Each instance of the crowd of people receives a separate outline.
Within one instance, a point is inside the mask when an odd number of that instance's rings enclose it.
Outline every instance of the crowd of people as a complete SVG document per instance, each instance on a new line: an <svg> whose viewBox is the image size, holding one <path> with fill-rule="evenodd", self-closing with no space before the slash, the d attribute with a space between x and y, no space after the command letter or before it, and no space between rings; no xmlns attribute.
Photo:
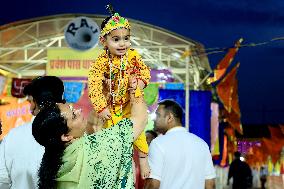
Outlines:
<svg viewBox="0 0 284 189"><path fill-rule="evenodd" d="M55 76L45 76L33 80L24 90L31 104L30 109L35 118L31 123L12 129L4 139L0 147L0 188L110 188L134 188L134 181L132 165L133 147L132 143L139 136L146 126L147 118L147 108L143 96L135 97L135 87L131 87L130 94L131 117L123 119L110 128L103 129L104 120L92 113L89 119L84 119L80 111L73 108L71 104L66 103L62 97L64 90L63 82ZM156 113L155 130L162 134L151 142L149 156L149 161L151 172L145 183L145 188L171 188L175 186L179 188L186 188L190 186L194 188L213 188L215 173L208 147L203 140L189 133L182 127L180 122L182 113L181 107L175 101L168 100L160 102ZM130 86L137 86L137 80L130 78ZM192 148L188 154L183 153ZM195 155L191 153L196 150ZM86 131L95 131L91 133Z"/></svg>

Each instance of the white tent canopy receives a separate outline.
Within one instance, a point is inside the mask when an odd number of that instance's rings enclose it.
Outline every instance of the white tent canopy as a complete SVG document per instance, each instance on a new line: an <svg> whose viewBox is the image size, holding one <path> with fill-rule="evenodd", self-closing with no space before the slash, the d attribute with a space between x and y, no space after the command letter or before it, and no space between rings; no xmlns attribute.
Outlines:
<svg viewBox="0 0 284 189"><path fill-rule="evenodd" d="M0 27L0 68L9 72L15 74L19 77L44 75L47 61L47 49L57 47L67 47L64 38L64 30L67 24L76 17L81 16L86 16L93 19L100 25L105 16L91 15L56 15L49 17L43 17L9 24ZM190 87L200 87L200 83L203 77L211 70L206 56L199 57L195 56L181 58L184 52L204 52L203 46L199 43L157 27L134 20L130 20L131 24L131 36L132 47L138 49L146 63L152 68L167 68L171 70L177 82L189 83Z"/></svg>
<svg viewBox="0 0 284 189"><path fill-rule="evenodd" d="M49 17L44 17L8 24L0 27L0 73L8 70L8 74L20 77L32 77L44 75L46 71L47 57L47 49L54 48L67 47L64 38L64 30L68 23L78 16L84 16L92 18L99 26L106 16L92 15L57 15ZM207 86L204 81L205 76L212 72L206 55L200 56L188 56L194 54L200 54L204 53L203 45L195 41L183 37L158 27L130 19L131 27L131 39L132 47L138 50L146 64L152 68L166 68L172 71L176 81L184 83L186 93L185 97L186 101L186 116L189 113L189 88L202 89ZM189 126L189 118L186 117L186 126ZM188 54L187 56L183 55Z"/></svg>

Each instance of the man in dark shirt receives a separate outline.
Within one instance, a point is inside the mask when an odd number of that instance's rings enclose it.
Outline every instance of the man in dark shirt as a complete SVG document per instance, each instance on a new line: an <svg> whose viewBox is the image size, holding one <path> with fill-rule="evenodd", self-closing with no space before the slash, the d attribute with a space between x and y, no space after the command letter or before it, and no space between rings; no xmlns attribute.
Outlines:
<svg viewBox="0 0 284 189"><path fill-rule="evenodd" d="M250 168L248 164L240 160L241 155L240 152L235 152L234 154L235 158L233 162L231 164L229 170L228 178L228 182L227 182L229 185L229 181L232 176L233 178L233 189L247 189L251 187L252 183L252 173Z"/></svg>

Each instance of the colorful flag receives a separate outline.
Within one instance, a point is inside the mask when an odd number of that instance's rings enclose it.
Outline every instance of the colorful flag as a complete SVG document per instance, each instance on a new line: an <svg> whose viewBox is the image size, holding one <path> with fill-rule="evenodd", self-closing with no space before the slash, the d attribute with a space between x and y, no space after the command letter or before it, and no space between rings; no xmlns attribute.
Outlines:
<svg viewBox="0 0 284 189"><path fill-rule="evenodd" d="M241 37L235 44L233 48L230 48L225 56L219 63L214 71L214 76L207 79L207 83L210 84L217 81L223 77L225 75L226 71L230 65L239 48L241 43L242 43L243 39Z"/></svg>
<svg viewBox="0 0 284 189"><path fill-rule="evenodd" d="M241 116L240 112L239 103L238 88L238 81L239 80L235 79L232 90L231 105L231 106L230 110L235 112L238 116L239 114L239 118Z"/></svg>
<svg viewBox="0 0 284 189"><path fill-rule="evenodd" d="M231 127L235 129L238 133L243 134L243 130L241 122L240 116L233 111L229 113L228 111L224 111L227 113L225 113L226 119Z"/></svg>
<svg viewBox="0 0 284 189"><path fill-rule="evenodd" d="M236 95L234 91L235 89L236 91L238 90L233 88L236 87L236 77L237 71L239 67L240 63L238 63L226 76L217 86L217 93L226 110L230 113L232 108L232 100L233 94ZM235 107L236 106L236 102L234 102Z"/></svg>
<svg viewBox="0 0 284 189"><path fill-rule="evenodd" d="M236 130L241 134L243 134L243 131L241 123L241 115L239 106L238 89L238 81L236 76L240 63L238 63L226 76L217 86L217 93L221 102L223 103L225 111L225 116L229 124Z"/></svg>

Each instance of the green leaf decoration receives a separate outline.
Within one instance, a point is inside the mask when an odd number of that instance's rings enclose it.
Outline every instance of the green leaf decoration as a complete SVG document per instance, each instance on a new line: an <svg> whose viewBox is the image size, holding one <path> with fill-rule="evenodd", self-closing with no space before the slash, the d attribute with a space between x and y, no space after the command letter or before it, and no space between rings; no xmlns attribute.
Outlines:
<svg viewBox="0 0 284 189"><path fill-rule="evenodd" d="M159 84L153 83L149 83L147 87L144 90L144 95L145 101L148 106L154 104L157 100L158 98Z"/></svg>
<svg viewBox="0 0 284 189"><path fill-rule="evenodd" d="M125 19L124 18L120 18L119 23L124 24L125 23Z"/></svg>

